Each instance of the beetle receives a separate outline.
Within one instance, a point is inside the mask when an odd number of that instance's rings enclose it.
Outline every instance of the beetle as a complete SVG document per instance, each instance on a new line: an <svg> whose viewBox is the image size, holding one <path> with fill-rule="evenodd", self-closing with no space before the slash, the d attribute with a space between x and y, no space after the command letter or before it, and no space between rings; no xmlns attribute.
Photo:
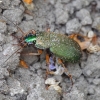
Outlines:
<svg viewBox="0 0 100 100"><path fill-rule="evenodd" d="M64 60L64 61L68 61L69 62L74 63L79 61L82 55L81 48L77 42L65 35L61 34L56 34L52 32L36 32L36 41L35 46L40 49L45 49L49 48L52 53L58 57Z"/></svg>

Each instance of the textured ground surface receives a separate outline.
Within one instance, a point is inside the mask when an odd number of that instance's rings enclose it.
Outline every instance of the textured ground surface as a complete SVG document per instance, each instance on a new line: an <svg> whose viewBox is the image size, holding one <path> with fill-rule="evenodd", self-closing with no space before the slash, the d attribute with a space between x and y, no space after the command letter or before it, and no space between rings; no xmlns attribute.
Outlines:
<svg viewBox="0 0 100 100"><path fill-rule="evenodd" d="M46 30L49 27L51 31L58 33L70 34L74 32L79 32L83 34L88 34L86 33L92 30L99 35L100 33L100 1L98 0L34 0L34 5L33 16L24 13L25 8L20 0L2 0L3 2L4 3L0 5L0 13L1 11L0 18L0 71L0 100L100 100L100 52L93 54L89 54L84 52L83 55L81 62L76 64L68 64L67 67L69 71L72 75L73 76L74 84L72 90L69 92L67 92L68 88L70 85L68 78L61 76L53 76L56 78L61 81L60 87L61 86L63 91L62 95L58 94L57 91L50 89L52 90L46 90L45 87L44 81L46 65L45 60L45 53L43 53L40 57L40 62L37 61L39 57L35 56L28 56L24 55L23 57L21 54L21 58L25 60L29 66L29 67L30 68L26 69L19 67L18 68L19 64L20 53L15 53L9 60L8 58L20 47L12 44L17 44L17 40L13 37L12 38L11 33L16 32L20 36L21 32L18 32L17 27L16 27L8 20L2 17L3 14L5 16L13 22L18 24L18 25L24 32L28 32L28 31L33 29L37 30L42 31ZM27 47L26 49L25 47L25 52L36 51L31 47ZM4 64L3 62L7 59L8 59Z"/></svg>

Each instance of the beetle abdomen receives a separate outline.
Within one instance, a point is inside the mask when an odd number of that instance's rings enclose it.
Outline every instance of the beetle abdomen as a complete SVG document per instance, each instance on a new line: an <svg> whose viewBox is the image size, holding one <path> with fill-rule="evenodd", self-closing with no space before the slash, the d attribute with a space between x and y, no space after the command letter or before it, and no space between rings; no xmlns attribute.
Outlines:
<svg viewBox="0 0 100 100"><path fill-rule="evenodd" d="M82 53L81 54L81 49L78 43L72 39L71 39L66 36L64 37L59 39L59 43L58 41L52 44L51 48L50 46L50 51L60 58L66 60L66 61L74 63L79 61L81 57Z"/></svg>

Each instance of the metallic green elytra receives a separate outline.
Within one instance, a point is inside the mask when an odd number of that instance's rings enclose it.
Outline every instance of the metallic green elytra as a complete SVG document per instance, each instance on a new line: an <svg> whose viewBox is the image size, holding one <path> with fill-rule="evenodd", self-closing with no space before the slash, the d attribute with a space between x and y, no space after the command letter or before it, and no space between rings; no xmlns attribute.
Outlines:
<svg viewBox="0 0 100 100"><path fill-rule="evenodd" d="M52 32L39 32L36 36L36 42L35 46L40 49L45 49L50 48L50 51L58 57L66 61L74 63L79 61L81 57L82 54L81 49L78 43L72 39L65 35L61 34L56 34Z"/></svg>

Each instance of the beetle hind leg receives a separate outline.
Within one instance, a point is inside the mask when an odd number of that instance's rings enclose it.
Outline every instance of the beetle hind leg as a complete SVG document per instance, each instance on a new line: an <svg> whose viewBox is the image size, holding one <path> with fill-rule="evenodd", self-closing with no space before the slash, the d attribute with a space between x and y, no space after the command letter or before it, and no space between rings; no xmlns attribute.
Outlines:
<svg viewBox="0 0 100 100"><path fill-rule="evenodd" d="M72 75L68 73L68 71L64 64L63 63L61 59L58 59L58 63L61 64L64 69L64 71L70 79L73 86L73 84Z"/></svg>
<svg viewBox="0 0 100 100"><path fill-rule="evenodd" d="M22 55L41 55L43 51L41 50L36 50L39 52L35 53L31 52L33 53L22 53Z"/></svg>

